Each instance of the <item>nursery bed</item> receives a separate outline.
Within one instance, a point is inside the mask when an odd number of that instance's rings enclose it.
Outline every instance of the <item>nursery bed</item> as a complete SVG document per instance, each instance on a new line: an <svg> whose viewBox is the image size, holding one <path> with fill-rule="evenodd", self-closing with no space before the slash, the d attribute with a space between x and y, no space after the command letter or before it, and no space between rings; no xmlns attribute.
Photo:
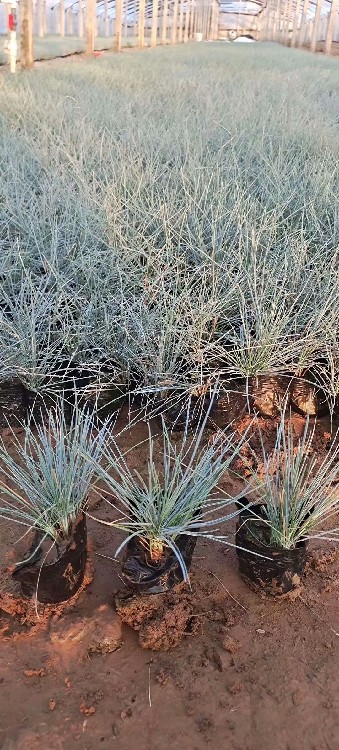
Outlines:
<svg viewBox="0 0 339 750"><path fill-rule="evenodd" d="M226 747L232 750L270 750L273 736L276 750L325 750L336 747L339 716L338 690L339 686L337 633L339 629L338 576L339 552L313 544L305 585L300 597L276 601L262 598L252 592L239 578L234 550L199 540L192 570L192 592L184 593L192 608L189 627L180 645L173 650L142 650L137 634L127 626L122 627L113 607L113 592L122 587L119 578L119 565L111 560L118 540L109 528L89 521L94 578L73 604L57 608L45 617L41 608L38 623L31 609L33 629L21 617L2 614L0 624L4 628L0 664L2 694L6 696L6 710L0 720L0 747L5 750L62 750L70 746L87 750L117 747L122 750L172 747L187 750ZM4 560L16 536L9 525L1 528L0 559ZM134 445L146 436L146 425L140 424L124 437L124 448ZM146 459L147 446L141 446L132 453L132 464L142 472ZM91 497L92 513L106 518L107 510L104 503L95 508L97 497ZM323 419L319 424L319 436L328 430L328 423ZM2 564L2 590L9 584ZM155 647L160 626L155 621L153 631ZM91 645L94 628L96 637L95 645Z"/></svg>
<svg viewBox="0 0 339 750"><path fill-rule="evenodd" d="M146 394L158 390L152 414L164 410L167 423L177 427L186 393L191 395L189 424L196 423L197 397L213 395L213 406L203 441L235 420L235 442L248 428L251 446L261 452L258 462L244 445L231 463L240 476L263 475L260 428L266 452L271 453L277 438L278 415L284 428L291 406L314 408L324 395L337 416L339 399L338 248L338 61L274 45L191 44L103 57L102 59L42 62L35 71L13 79L4 72L1 90L1 352L3 385L16 376L25 390L23 418L29 419L28 392L38 403L66 392L65 425L52 440L60 447L46 452L49 460L57 455L66 434L80 468L69 457L58 463L58 471L32 472L42 479L53 476L51 496L58 501L70 477L77 478L84 458L84 436L76 438L67 426L76 404L86 404L93 416L109 392L139 391L133 403L146 408ZM197 543L191 573L192 589L181 584L163 596L126 601L115 552L123 537L90 516L112 519L112 510L94 494L90 495L89 559L83 588L68 603L40 606L20 599L11 576L13 545L21 531L2 519L0 527L0 750L336 750L338 720L339 555L332 544L311 543L304 587L293 591L293 598L266 599L250 589L240 577L234 549L201 539ZM146 477L149 454L147 423L124 432L120 444L130 469ZM313 443L319 458L329 454L330 418L319 419ZM157 529L149 533L148 551L154 561L163 545ZM227 462L221 439L203 447ZM168 459L160 436L153 439L157 462ZM73 485L77 514L88 494ZM233 498L245 485L224 475ZM303 434L303 416L293 416L294 438ZM26 537L18 543L16 559L22 559L31 543ZM197 509L207 497L195 471L194 491L201 492ZM167 501L159 466L154 467L153 491L158 480ZM324 477L316 485L316 500L323 497ZM35 431L25 427L36 456ZM128 410L120 412L118 427L125 427ZM52 534L61 537L59 521L52 521ZM199 519L191 497L189 518ZM325 463L327 480L332 481L331 462ZM257 418L249 428L254 412L273 416ZM129 502L129 522L138 516ZM214 383L222 396L214 403ZM159 416L151 428L162 430ZM187 456L180 452L180 473Z"/></svg>

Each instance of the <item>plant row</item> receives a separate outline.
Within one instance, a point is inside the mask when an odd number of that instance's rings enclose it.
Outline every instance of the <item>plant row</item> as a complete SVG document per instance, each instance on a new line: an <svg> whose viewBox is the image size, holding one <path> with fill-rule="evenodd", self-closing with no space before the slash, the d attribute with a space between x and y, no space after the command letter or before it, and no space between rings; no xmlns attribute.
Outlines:
<svg viewBox="0 0 339 750"><path fill-rule="evenodd" d="M122 577L128 589L148 594L164 592L183 580L188 580L196 539L201 538L236 547L240 571L250 585L273 594L287 593L299 583L307 558L308 540L313 538L334 541L338 539L337 514L339 509L338 476L339 443L335 439L326 455L320 461L312 449L314 430L307 419L302 437L295 440L292 423L286 410L282 412L274 449L269 455L262 445L263 473L252 471L246 487L236 496L222 487L227 472L234 472L234 460L247 440L247 432L239 441L234 433L218 432L208 443L204 438L207 414L193 434L186 429L180 441L173 441L163 421L161 434L153 435L149 426L147 466L143 474L130 467L130 450L125 454L119 446L121 436L114 436L111 419L97 429L88 411L75 410L69 427L62 406L49 411L48 421L43 425L26 425L23 441L14 435L11 449L1 442L0 449L1 470L0 477L1 500L0 519L18 524L31 542L28 552L14 567L14 578L20 582L22 593L43 602L62 601L72 597L83 583L87 554L86 515L111 528L116 555L123 551ZM105 499L109 510L104 519L96 519L88 509L89 492L94 489ZM233 518L237 521L235 543L229 523Z"/></svg>

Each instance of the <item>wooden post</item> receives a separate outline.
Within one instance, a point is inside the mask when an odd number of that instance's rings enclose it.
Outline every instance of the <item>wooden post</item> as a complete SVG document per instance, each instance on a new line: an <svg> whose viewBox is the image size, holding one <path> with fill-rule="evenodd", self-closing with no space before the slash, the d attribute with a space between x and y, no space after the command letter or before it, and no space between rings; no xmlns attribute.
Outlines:
<svg viewBox="0 0 339 750"><path fill-rule="evenodd" d="M168 0L163 0L163 8L162 25L161 40L161 44L166 45L167 43L167 36L168 14Z"/></svg>
<svg viewBox="0 0 339 750"><path fill-rule="evenodd" d="M108 37L109 35L109 24L108 5L108 0L104 0L104 33L105 37Z"/></svg>
<svg viewBox="0 0 339 750"><path fill-rule="evenodd" d="M208 36L208 40L212 40L213 38L213 31L212 33L213 25L213 0L212 1L210 0L209 4L208 21L208 30L207 28Z"/></svg>
<svg viewBox="0 0 339 750"><path fill-rule="evenodd" d="M123 4L123 0L116 0L116 5L115 28L115 51L120 53L122 44L122 26Z"/></svg>
<svg viewBox="0 0 339 750"><path fill-rule="evenodd" d="M128 0L125 0L124 17L124 29L123 36L125 40L127 40L128 34Z"/></svg>
<svg viewBox="0 0 339 750"><path fill-rule="evenodd" d="M267 12L266 27L266 39L270 41L272 37L273 39L271 28L273 20L273 13L271 5L268 8Z"/></svg>
<svg viewBox="0 0 339 750"><path fill-rule="evenodd" d="M138 48L142 48L145 46L144 43L144 36L145 14L145 0L139 0L139 7L138 30Z"/></svg>
<svg viewBox="0 0 339 750"><path fill-rule="evenodd" d="M184 7L184 0L179 0L179 22L178 39L178 43L182 43L183 41L183 31L184 31L183 27Z"/></svg>
<svg viewBox="0 0 339 750"><path fill-rule="evenodd" d="M85 28L86 42L86 54L91 56L94 52L95 33L96 21L96 0L86 0Z"/></svg>
<svg viewBox="0 0 339 750"><path fill-rule="evenodd" d="M316 0L316 8L312 31L311 46L310 48L312 52L315 52L316 50L318 38L318 31L319 27L320 15L322 7L322 0Z"/></svg>
<svg viewBox="0 0 339 750"><path fill-rule="evenodd" d="M207 41L210 37L210 4L209 0L204 0L205 4L205 38Z"/></svg>
<svg viewBox="0 0 339 750"><path fill-rule="evenodd" d="M43 25L43 0L37 0L36 10L37 12L37 34L39 38L43 38L44 34Z"/></svg>
<svg viewBox="0 0 339 750"><path fill-rule="evenodd" d="M201 0L201 31L203 35L203 39L207 38L206 37L206 5L205 0Z"/></svg>
<svg viewBox="0 0 339 750"><path fill-rule="evenodd" d="M194 38L196 21L196 0L191 0L190 24L189 33L189 38L192 39Z"/></svg>
<svg viewBox="0 0 339 750"><path fill-rule="evenodd" d="M299 23L300 18L301 0L296 0L295 14L294 18L292 36L291 45L292 47L296 46L298 37Z"/></svg>
<svg viewBox="0 0 339 750"><path fill-rule="evenodd" d="M195 4L194 24L193 31L193 38L195 38L195 34L199 31L200 27L200 4L199 0L194 0Z"/></svg>
<svg viewBox="0 0 339 750"><path fill-rule="evenodd" d="M215 0L211 0L210 4L209 21L209 39L211 40L215 39L215 9Z"/></svg>
<svg viewBox="0 0 339 750"><path fill-rule="evenodd" d="M285 20L285 24L283 24L283 28L284 30L283 35L283 39L282 41L287 45L288 45L289 39L290 25L292 13L293 4L293 0L289 0L288 4L287 5L287 10Z"/></svg>
<svg viewBox="0 0 339 750"><path fill-rule="evenodd" d="M189 34L190 15L191 5L191 0L186 0L185 20L184 25L184 31L183 42L186 43L188 42Z"/></svg>
<svg viewBox="0 0 339 750"><path fill-rule="evenodd" d="M219 19L220 5L218 1L219 0L215 0L215 22L214 33L214 37L217 41L219 38Z"/></svg>
<svg viewBox="0 0 339 750"><path fill-rule="evenodd" d="M32 0L20 0L19 8L20 10L20 55L21 69L23 70L32 68L34 63L33 40L33 4Z"/></svg>
<svg viewBox="0 0 339 750"><path fill-rule="evenodd" d="M278 27L279 19L279 8L278 6L272 10L272 40L276 40L277 38Z"/></svg>
<svg viewBox="0 0 339 750"><path fill-rule="evenodd" d="M72 5L69 9L69 34L72 35L74 34L74 21L73 10Z"/></svg>
<svg viewBox="0 0 339 750"><path fill-rule="evenodd" d="M178 0L174 0L173 9L172 23L171 38L171 43L174 44L176 43L177 35L177 29L178 9Z"/></svg>
<svg viewBox="0 0 339 750"><path fill-rule="evenodd" d="M338 0L331 0L331 4L329 13L328 17L328 21L326 33L325 46L325 54L331 55L332 43L334 34L335 24L337 16L338 6Z"/></svg>
<svg viewBox="0 0 339 750"><path fill-rule="evenodd" d="M133 7L133 36L137 36L138 23L137 18L138 13L137 15L138 0L134 0Z"/></svg>
<svg viewBox="0 0 339 750"><path fill-rule="evenodd" d="M155 47L157 43L158 23L158 0L153 0L152 9L152 16L151 37L151 47Z"/></svg>
<svg viewBox="0 0 339 750"><path fill-rule="evenodd" d="M79 0L78 9L78 34L80 38L82 38L84 33L83 20L83 0Z"/></svg>
<svg viewBox="0 0 339 750"><path fill-rule="evenodd" d="M59 24L60 34L63 38L65 35L65 0L60 0L59 5Z"/></svg>
<svg viewBox="0 0 339 750"><path fill-rule="evenodd" d="M47 36L47 7L46 0L42 0L42 27L44 37L46 34Z"/></svg>
<svg viewBox="0 0 339 750"><path fill-rule="evenodd" d="M306 27L307 19L307 15L309 7L309 0L304 0L302 11L301 22L300 30L299 32L297 44L298 47L302 47L302 46L304 42Z"/></svg>

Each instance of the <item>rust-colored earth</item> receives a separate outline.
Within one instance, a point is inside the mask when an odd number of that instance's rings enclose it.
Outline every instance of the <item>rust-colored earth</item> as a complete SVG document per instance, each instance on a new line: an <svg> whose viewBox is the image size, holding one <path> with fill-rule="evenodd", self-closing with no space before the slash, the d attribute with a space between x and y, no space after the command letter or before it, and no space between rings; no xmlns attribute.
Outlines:
<svg viewBox="0 0 339 750"><path fill-rule="evenodd" d="M183 585L166 597L154 597L148 612L146 603L120 602L122 618L139 630L122 623L115 610L115 594L123 590L118 563L112 559L120 538L108 528L89 519L93 576L73 602L57 607L39 608L37 621L34 604L15 599L7 569L18 530L7 524L0 527L0 630L1 634L0 669L0 750L112 750L206 750L330 750L339 749L339 550L313 541L303 587L295 598L267 599L252 592L239 577L234 549L202 541L197 544L192 571L192 590ZM322 419L317 428L317 451L325 450L330 425ZM124 437L126 447L147 437L146 425L139 425ZM135 466L144 471L148 446L142 445L130 455ZM91 515L109 518L109 507L93 495ZM274 434L274 422L262 422L268 447ZM19 543L17 555L27 547L27 539ZM296 431L302 426L297 418Z"/></svg>

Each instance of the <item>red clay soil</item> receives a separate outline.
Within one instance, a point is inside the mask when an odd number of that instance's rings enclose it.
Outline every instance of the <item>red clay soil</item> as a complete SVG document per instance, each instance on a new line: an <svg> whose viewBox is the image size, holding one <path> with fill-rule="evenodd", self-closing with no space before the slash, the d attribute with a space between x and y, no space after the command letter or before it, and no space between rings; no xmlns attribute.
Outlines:
<svg viewBox="0 0 339 750"><path fill-rule="evenodd" d="M144 603L126 602L120 594L119 606L123 619L140 628L135 630L122 622L115 610L115 594L123 590L118 563L112 559L120 538L109 528L89 519L94 575L73 602L49 610L38 605L39 621L32 604L13 600L6 556L18 533L11 525L0 527L0 554L2 598L0 602L0 687L1 693L0 750L113 750L206 750L323 750L339 749L339 601L339 550L313 542L303 588L292 598L269 599L252 592L239 577L234 549L199 540L192 570L192 590L183 585L169 595L152 597L148 611ZM146 461L146 448L140 445L131 458L142 471ZM126 436L126 444L134 444L147 435L143 425ZM109 507L103 502L91 513L109 519ZM18 544L18 555L27 547L27 539ZM323 434L329 428L322 422Z"/></svg>

